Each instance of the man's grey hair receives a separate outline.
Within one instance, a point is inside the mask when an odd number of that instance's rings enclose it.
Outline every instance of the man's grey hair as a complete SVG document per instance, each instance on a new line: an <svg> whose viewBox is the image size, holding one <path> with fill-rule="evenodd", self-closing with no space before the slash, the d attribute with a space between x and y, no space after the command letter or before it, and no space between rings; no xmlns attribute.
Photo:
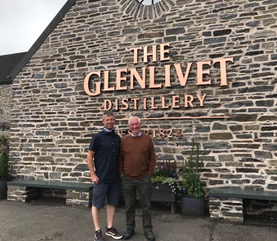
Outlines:
<svg viewBox="0 0 277 241"><path fill-rule="evenodd" d="M132 119L137 119L138 122L141 123L141 121L139 117L135 116L131 116L130 118L129 116L128 124L129 126Z"/></svg>
<svg viewBox="0 0 277 241"><path fill-rule="evenodd" d="M111 116L115 117L113 112L109 111L105 112L102 116L102 120L106 119L105 118L105 117L110 116Z"/></svg>

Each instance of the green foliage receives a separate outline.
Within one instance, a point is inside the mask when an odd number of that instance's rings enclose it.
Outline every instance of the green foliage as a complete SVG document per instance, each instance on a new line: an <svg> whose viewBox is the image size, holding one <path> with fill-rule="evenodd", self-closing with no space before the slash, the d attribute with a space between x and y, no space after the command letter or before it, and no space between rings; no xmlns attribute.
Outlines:
<svg viewBox="0 0 277 241"><path fill-rule="evenodd" d="M8 139L4 136L0 136L0 180L8 180L8 170L9 172L8 165L8 154L9 144Z"/></svg>
<svg viewBox="0 0 277 241"><path fill-rule="evenodd" d="M186 160L185 164L182 171L183 177L183 185L187 194L194 197L199 198L204 197L205 193L203 188L202 183L200 176L200 170L203 165L203 164L199 159L199 144L196 144L193 140L189 158L190 159Z"/></svg>
<svg viewBox="0 0 277 241"><path fill-rule="evenodd" d="M172 192L176 193L177 191L181 189L181 185L176 173L176 162L167 161L163 161L157 163L155 171L153 176L151 179L152 183L157 184L168 184L171 188Z"/></svg>
<svg viewBox="0 0 277 241"><path fill-rule="evenodd" d="M184 182L183 184L186 190L187 194L194 197L199 198L203 197L205 194L202 185L200 177L200 174L199 174L195 172L189 172L185 174L184 178Z"/></svg>
<svg viewBox="0 0 277 241"><path fill-rule="evenodd" d="M176 178L171 177L157 176L153 176L151 179L152 183L161 184L168 184L171 188L172 192L176 193L179 190L181 190L182 186L180 181Z"/></svg>

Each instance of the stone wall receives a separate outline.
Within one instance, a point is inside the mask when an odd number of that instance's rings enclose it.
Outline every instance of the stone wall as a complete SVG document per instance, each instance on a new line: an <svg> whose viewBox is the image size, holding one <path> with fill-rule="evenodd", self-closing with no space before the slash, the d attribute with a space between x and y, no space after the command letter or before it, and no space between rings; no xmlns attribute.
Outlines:
<svg viewBox="0 0 277 241"><path fill-rule="evenodd" d="M200 156L205 165L202 177L207 186L239 186L270 190L277 190L277 120L276 112L277 18L277 4L274 0L253 1L249 0L231 1L164 0L159 5L144 7L131 0L118 1L114 0L102 1L78 0L18 75L12 85L13 95L11 115L11 144L10 161L12 174L18 177L75 181L90 181L89 174L86 163L86 153L90 139L89 134L99 131L102 127L101 116L105 98L113 101L131 98L149 98L147 107L140 106L135 110L132 102L127 110L121 106L115 111L118 119L117 130L124 130L128 127L126 120L130 114L138 115L144 120L143 129L157 132L154 140L159 160L175 160L181 162L186 159L193 139L200 144ZM137 84L132 89L101 92L99 96L89 96L85 93L83 85L85 76L92 71L111 70L110 87L115 85L115 70L122 68L138 68L156 66L155 83L164 84L164 64L182 63L183 74L189 62L193 62L186 86L180 86L175 72L171 71L171 88L142 88ZM211 86L195 86L197 62L233 57L226 67L228 86L220 86L220 64L210 64ZM170 44L169 61L160 61L143 63L141 57L138 64L133 64L133 53L130 49L136 47L159 45ZM192 106L183 104L183 95L192 95L195 99ZM174 133L181 129L183 134L180 138L176 136L168 138L171 127ZM207 94L202 108L195 96ZM176 95L181 96L178 108L171 97ZM152 97L158 109L149 103ZM168 101L163 106L161 96ZM216 118L198 118L203 116Z"/></svg>
<svg viewBox="0 0 277 241"><path fill-rule="evenodd" d="M9 85L1 85L0 83L0 135L4 135L9 136L10 121L10 117L11 103L12 93L11 86Z"/></svg>

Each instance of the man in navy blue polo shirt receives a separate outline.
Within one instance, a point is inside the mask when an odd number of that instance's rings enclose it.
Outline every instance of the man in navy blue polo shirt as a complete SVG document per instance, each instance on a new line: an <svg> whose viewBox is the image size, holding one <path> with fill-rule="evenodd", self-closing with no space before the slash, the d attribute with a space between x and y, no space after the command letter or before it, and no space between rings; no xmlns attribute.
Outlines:
<svg viewBox="0 0 277 241"><path fill-rule="evenodd" d="M106 209L107 215L107 225L105 234L115 239L121 239L122 235L115 229L113 225L116 209L119 205L120 201L120 187L119 164L118 160L120 151L121 139L114 131L115 118L112 112L108 112L104 114L102 119L104 126L103 130L95 135L91 140L87 156L87 160L91 178L94 184L92 200L92 216L95 229L94 240L97 241L105 241L104 240L100 225L100 209L104 207L107 203Z"/></svg>

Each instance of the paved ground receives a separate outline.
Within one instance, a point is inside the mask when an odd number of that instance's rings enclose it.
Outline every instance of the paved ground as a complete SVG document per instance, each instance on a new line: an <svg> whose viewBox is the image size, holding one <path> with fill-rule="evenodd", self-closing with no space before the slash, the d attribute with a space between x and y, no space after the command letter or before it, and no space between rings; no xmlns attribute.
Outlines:
<svg viewBox="0 0 277 241"><path fill-rule="evenodd" d="M89 208L84 208L70 207L54 203L48 203L36 201L29 203L19 203L4 201L0 201L0 241L40 241L44 240L63 241L92 241L93 228ZM179 214L171 214L169 209L161 210L154 207L153 216L154 231L158 241L273 241L277 240L277 225L268 223L266 224L261 220L255 223L242 225L226 223L221 223L210 221L208 217L199 218L185 217ZM124 208L122 207L117 211L115 227L120 231L124 231L125 225ZM138 210L136 234L131 240L136 241L144 241L145 239L142 232L140 212ZM101 214L103 226L105 228L105 209ZM114 239L109 237L105 241L110 241Z"/></svg>

